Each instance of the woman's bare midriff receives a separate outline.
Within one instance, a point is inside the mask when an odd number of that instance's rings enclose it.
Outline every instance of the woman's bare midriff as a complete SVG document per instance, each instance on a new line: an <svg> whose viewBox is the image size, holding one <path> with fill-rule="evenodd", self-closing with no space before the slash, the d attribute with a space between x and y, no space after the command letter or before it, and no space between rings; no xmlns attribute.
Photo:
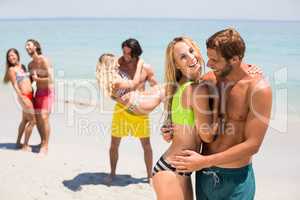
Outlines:
<svg viewBox="0 0 300 200"><path fill-rule="evenodd" d="M196 129L193 127L180 125L176 125L175 130L173 136L172 142L170 146L164 154L164 158L169 161L168 157L169 158L173 156L178 155L184 150L189 150L198 151L200 145L200 139L198 135L196 133Z"/></svg>
<svg viewBox="0 0 300 200"><path fill-rule="evenodd" d="M24 94L31 93L32 91L31 81L29 79L25 79L23 80L18 84L20 91Z"/></svg>

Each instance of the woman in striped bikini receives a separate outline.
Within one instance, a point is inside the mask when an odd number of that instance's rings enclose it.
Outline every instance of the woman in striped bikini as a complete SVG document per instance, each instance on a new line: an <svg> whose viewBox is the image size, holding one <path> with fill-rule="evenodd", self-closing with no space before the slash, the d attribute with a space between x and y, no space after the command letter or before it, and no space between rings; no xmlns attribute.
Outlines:
<svg viewBox="0 0 300 200"><path fill-rule="evenodd" d="M121 104L126 106L127 110L128 111L137 115L142 115L150 113L156 106L160 104L164 91L163 89L158 87L154 87L144 92L140 92L134 89L137 84L138 84L142 70L147 70L142 67L144 63L142 59L139 61L136 72L134 76L133 80L130 80L126 74L119 70L119 66L117 57L110 53L103 53L100 57L96 67L96 77L98 84L100 88L106 96L110 97L117 102Z"/></svg>
<svg viewBox="0 0 300 200"><path fill-rule="evenodd" d="M196 44L193 40L187 37L177 37L169 43L166 51L165 74L165 81L167 85L165 89L166 102L165 100L166 121L171 122L175 128L173 134L172 143L166 151L157 162L153 170L153 184L158 200L193 200L193 191L190 177L192 173L178 173L170 163L173 157L178 154L183 150L193 150L199 152L202 143L208 143L212 142L217 127L216 118L216 112L212 112L210 106L208 89L209 84L201 79L201 70L204 66L204 61Z"/></svg>
<svg viewBox="0 0 300 200"><path fill-rule="evenodd" d="M35 124L35 119L33 105L33 91L30 78L25 66L20 63L20 58L19 53L16 49L12 48L7 51L6 58L6 70L4 78L4 83L12 82L11 83L17 95L20 104L22 108L22 119L19 125L18 131L18 135L16 143L16 147L21 149L25 151L32 151L28 144L30 136L31 136L32 130ZM24 133L25 133L24 143L22 145L21 141Z"/></svg>

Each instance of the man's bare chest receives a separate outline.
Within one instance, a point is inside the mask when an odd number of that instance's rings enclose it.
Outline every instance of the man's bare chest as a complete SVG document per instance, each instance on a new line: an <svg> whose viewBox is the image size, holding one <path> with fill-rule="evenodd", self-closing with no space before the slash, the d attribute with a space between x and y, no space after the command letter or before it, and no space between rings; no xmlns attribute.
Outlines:
<svg viewBox="0 0 300 200"><path fill-rule="evenodd" d="M219 109L219 113L227 120L240 121L245 121L247 117L249 110L249 84L245 83L246 82L242 82L240 83L224 85L222 86L224 87L219 87L220 103Z"/></svg>

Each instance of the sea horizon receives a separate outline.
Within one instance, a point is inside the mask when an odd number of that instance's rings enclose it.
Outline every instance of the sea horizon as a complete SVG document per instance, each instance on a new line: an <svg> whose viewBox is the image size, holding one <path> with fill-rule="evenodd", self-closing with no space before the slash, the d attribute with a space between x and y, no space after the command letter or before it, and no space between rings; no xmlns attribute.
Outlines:
<svg viewBox="0 0 300 200"><path fill-rule="evenodd" d="M300 55L300 22L292 22L229 20L181 19L137 18L95 18L77 17L74 18L22 19L6 20L0 19L0 30L2 34L0 41L0 77L3 77L5 65L5 54L7 50L12 47L16 48L20 51L22 64L27 65L30 59L25 50L25 41L30 38L34 38L41 42L43 54L47 56L52 64L54 71L54 76L56 80L86 80L95 81L95 68L97 60L102 53L109 52L113 53L118 56L122 55L121 48L121 43L127 38L132 37L139 40L144 51L142 55L143 59L152 66L159 82L163 83L165 49L168 43L175 37L181 35L185 35L194 39L199 45L205 61L207 61L205 45L205 40L215 32L228 27L234 27L240 32L246 43L245 63L256 64L263 70L265 75L270 82L275 95L283 89L287 90L288 103L292 106L295 113L300 111L300 107L297 103L298 99L297 95L300 91L299 84L300 86L300 70L298 62Z"/></svg>

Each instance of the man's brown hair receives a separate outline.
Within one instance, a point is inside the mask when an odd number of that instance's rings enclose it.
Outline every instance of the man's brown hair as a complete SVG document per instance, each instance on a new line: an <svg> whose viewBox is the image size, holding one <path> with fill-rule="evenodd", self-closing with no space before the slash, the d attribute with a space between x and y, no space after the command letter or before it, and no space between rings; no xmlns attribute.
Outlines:
<svg viewBox="0 0 300 200"><path fill-rule="evenodd" d="M27 43L28 42L32 42L35 47L36 47L36 51L38 55L41 55L42 53L41 45L40 44L37 40L33 39L29 39L25 42Z"/></svg>
<svg viewBox="0 0 300 200"><path fill-rule="evenodd" d="M212 49L216 50L217 52L221 54L221 56L228 60L234 57L234 56L238 56L241 60L244 56L244 55L246 47L243 39L240 35L236 30L232 28L228 28L220 31L211 36L206 42L206 47Z"/></svg>

